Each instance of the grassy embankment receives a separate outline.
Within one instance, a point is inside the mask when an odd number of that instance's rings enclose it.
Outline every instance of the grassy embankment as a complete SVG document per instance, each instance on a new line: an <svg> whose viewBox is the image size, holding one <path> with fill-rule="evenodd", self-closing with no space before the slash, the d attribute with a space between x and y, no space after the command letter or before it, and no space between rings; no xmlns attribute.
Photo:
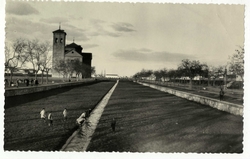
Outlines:
<svg viewBox="0 0 250 159"><path fill-rule="evenodd" d="M109 102L104 111L88 148L87 151L110 152L114 151L125 152L195 152L202 153L206 152L217 153L221 152L232 153L241 153L243 147L242 143L243 139L243 122L241 116L237 116L203 105L180 98L173 95L169 94L133 83L120 82L111 97ZM110 125L112 118L116 118L117 122L116 131L117 132L113 133Z"/></svg>
<svg viewBox="0 0 250 159"><path fill-rule="evenodd" d="M5 117L4 124L5 131L4 138L4 150L22 150L26 151L30 150L37 151L41 150L44 151L48 151L59 150L63 145L71 134L77 129L75 121L81 114L84 111L95 106L114 84L114 82L103 82L95 84L82 86L73 87L69 87L47 91L48 92L43 92L20 96L13 97L5 99ZM48 112L52 112L53 117L54 121L54 125L49 128L48 123L44 123L40 117L40 112L43 107ZM67 108L69 113L67 123L63 122L63 118L62 113L64 108Z"/></svg>
<svg viewBox="0 0 250 159"><path fill-rule="evenodd" d="M190 93L199 95L215 99L219 100L219 97L220 87L217 88L213 87L205 87L208 89L204 90L200 88L199 89L195 88L191 89L187 86L189 85L173 84L167 84L163 85L156 82L156 84L157 84L161 86L166 87L177 90ZM223 101L224 101L241 105L243 105L243 97L244 93L243 90L234 90L228 89L223 92L225 93L224 96ZM151 83L155 84L154 82L145 82L147 83Z"/></svg>

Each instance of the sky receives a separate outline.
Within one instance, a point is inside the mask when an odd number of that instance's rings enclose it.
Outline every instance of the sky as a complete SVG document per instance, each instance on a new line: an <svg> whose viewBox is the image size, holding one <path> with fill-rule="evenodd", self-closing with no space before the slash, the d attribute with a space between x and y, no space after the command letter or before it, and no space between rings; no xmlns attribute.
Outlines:
<svg viewBox="0 0 250 159"><path fill-rule="evenodd" d="M7 43L12 43L16 38L37 39L43 42L48 41L52 44L53 32L59 28L59 23L61 24L61 28L67 33L66 44L74 42L83 47L83 52L91 52L93 56L92 62L92 66L95 66L97 75L103 72L117 74L120 76L131 76L143 69L149 69L156 70L164 68L171 69L176 69L183 59L198 60L211 66L226 65L229 60L229 56L235 53L235 49L239 46L244 46L244 5L190 4L173 4L169 3L163 4L142 3L74 2L68 2L6 1L5 14L6 26L5 30Z"/></svg>

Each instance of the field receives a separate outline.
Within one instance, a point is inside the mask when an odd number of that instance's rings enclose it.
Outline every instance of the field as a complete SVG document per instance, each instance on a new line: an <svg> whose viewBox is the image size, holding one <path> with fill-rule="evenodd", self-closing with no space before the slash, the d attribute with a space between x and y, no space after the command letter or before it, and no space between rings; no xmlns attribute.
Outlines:
<svg viewBox="0 0 250 159"><path fill-rule="evenodd" d="M49 151L60 150L60 149L69 137L77 128L75 121L84 111L95 106L114 84L114 82L102 82L94 84L82 86L68 87L52 90L50 91L37 93L20 96L11 97L7 97L5 100L4 141L4 150L20 150L29 151L27 150L38 151L40 150L45 151ZM54 121L54 125L49 127L47 122L46 124L41 118L40 120L40 112L43 107L48 112L52 112L53 117ZM68 120L64 123L62 113L64 108L68 108Z"/></svg>
<svg viewBox="0 0 250 159"><path fill-rule="evenodd" d="M213 153L242 153L243 145L242 146L243 136L243 119L241 116L237 116L203 105L180 98L173 95L158 91L135 83L119 82L119 83L103 113L92 139L86 151L109 152L115 151L122 152L193 152L202 153L206 152ZM116 131L113 133L110 125L113 117L117 120Z"/></svg>

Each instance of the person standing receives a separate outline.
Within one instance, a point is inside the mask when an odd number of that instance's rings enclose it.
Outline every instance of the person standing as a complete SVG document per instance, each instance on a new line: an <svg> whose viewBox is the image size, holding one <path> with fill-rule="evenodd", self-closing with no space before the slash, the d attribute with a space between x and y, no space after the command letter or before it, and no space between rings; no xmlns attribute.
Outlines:
<svg viewBox="0 0 250 159"><path fill-rule="evenodd" d="M63 111L64 122L65 120L66 122L67 118L68 113L66 107Z"/></svg>
<svg viewBox="0 0 250 159"><path fill-rule="evenodd" d="M48 119L49 123L48 126L54 125L53 124L53 122L52 113L49 113L48 115Z"/></svg>
<svg viewBox="0 0 250 159"><path fill-rule="evenodd" d="M220 101L224 99L224 92L222 88L221 89L219 94L220 96Z"/></svg>
<svg viewBox="0 0 250 159"><path fill-rule="evenodd" d="M46 122L46 118L45 120L46 116L46 113L45 108L43 108L40 113L41 117L42 120L43 118L44 122Z"/></svg>
<svg viewBox="0 0 250 159"><path fill-rule="evenodd" d="M113 118L111 123L111 127L113 131L114 132L115 132L116 122L115 118Z"/></svg>
<svg viewBox="0 0 250 159"><path fill-rule="evenodd" d="M16 82L16 86L18 89L19 83L19 79L17 79Z"/></svg>

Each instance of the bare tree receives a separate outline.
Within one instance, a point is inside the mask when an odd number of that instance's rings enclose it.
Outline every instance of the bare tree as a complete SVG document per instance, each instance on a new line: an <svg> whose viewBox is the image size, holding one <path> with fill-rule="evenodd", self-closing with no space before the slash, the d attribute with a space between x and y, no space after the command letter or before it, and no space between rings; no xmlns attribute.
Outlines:
<svg viewBox="0 0 250 159"><path fill-rule="evenodd" d="M80 74L81 76L82 70L82 63L79 59L75 59L74 62L74 67L73 65L76 75L76 79L78 82L79 78Z"/></svg>
<svg viewBox="0 0 250 159"><path fill-rule="evenodd" d="M74 68L75 62L74 61L76 60L68 59L66 61L65 59L66 69L65 67L66 75L66 79L68 76L69 81L70 80L72 76L75 71L75 66Z"/></svg>
<svg viewBox="0 0 250 159"><path fill-rule="evenodd" d="M37 75L38 73L41 69L43 61L43 57L45 53L49 51L50 47L48 42L42 43L40 42L36 39L35 39L31 41L29 39L27 42L27 49L26 53L28 56L28 63L29 61L32 65L33 69L35 73L35 79L37 79Z"/></svg>
<svg viewBox="0 0 250 159"><path fill-rule="evenodd" d="M5 45L5 69L10 71L10 83L8 84L11 84L13 75L13 73L23 66L27 61L28 57L25 53L25 52L27 45L24 39L18 39L14 41L14 42L11 46Z"/></svg>
<svg viewBox="0 0 250 159"><path fill-rule="evenodd" d="M43 77L45 71L46 73L46 85L48 82L48 74L52 67L52 62L51 64L52 59L51 55L49 55L50 48L49 44L44 46L46 46L44 49L44 54L42 56L41 67L42 77L41 82L43 85Z"/></svg>
<svg viewBox="0 0 250 159"><path fill-rule="evenodd" d="M235 54L231 55L233 56L228 58L230 59L229 66L229 70L235 74L240 76L243 82L244 82L244 48L240 46L239 45L239 49L234 50L236 51Z"/></svg>

